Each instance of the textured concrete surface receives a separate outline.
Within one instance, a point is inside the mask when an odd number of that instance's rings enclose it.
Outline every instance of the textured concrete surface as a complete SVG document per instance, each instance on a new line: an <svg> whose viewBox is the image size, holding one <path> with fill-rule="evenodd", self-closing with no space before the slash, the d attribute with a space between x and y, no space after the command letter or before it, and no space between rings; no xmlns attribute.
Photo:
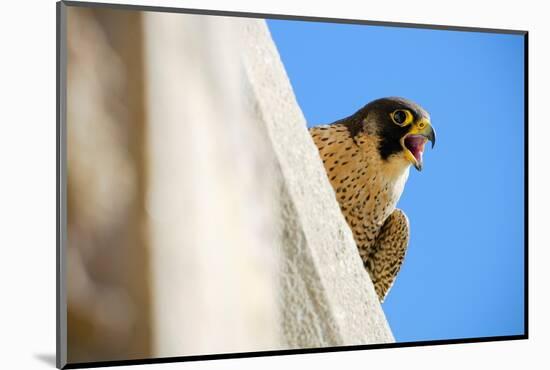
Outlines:
<svg viewBox="0 0 550 370"><path fill-rule="evenodd" d="M340 211L315 146L306 128L306 123L296 100L275 46L264 21L258 20L239 20L245 42L243 59L249 82L257 101L259 116L258 123L266 128L281 174L281 211L279 215L279 240L282 253L281 289L282 324L285 344L290 347L312 347L393 342L394 340L369 278L360 260L351 232Z"/></svg>
<svg viewBox="0 0 550 370"><path fill-rule="evenodd" d="M249 19L146 13L144 24L147 74L150 167L148 206L151 234L154 353L158 356L332 346L392 342L393 338L368 276L362 265L350 231L340 211L275 46L264 21Z"/></svg>
<svg viewBox="0 0 550 370"><path fill-rule="evenodd" d="M67 277L68 305L68 349L70 362L112 360L380 343L394 340L338 205L273 41L264 20L193 15L75 8L69 11L67 104L68 220Z"/></svg>
<svg viewBox="0 0 550 370"><path fill-rule="evenodd" d="M70 56L68 116L69 190L70 201L69 298L70 327L69 346L72 361L175 356L390 342L394 340L338 205L268 29L262 20L149 12L139 13L108 11L99 14L86 9L71 18Z"/></svg>

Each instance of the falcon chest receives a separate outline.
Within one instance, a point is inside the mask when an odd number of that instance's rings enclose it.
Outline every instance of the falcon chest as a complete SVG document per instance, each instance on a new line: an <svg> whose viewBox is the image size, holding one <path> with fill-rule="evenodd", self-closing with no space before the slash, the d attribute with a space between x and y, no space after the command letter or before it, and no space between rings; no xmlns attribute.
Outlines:
<svg viewBox="0 0 550 370"><path fill-rule="evenodd" d="M393 212L402 193L409 174L409 165L404 159L397 157L382 160L377 148L377 143L374 139L364 136L352 139L346 127L338 125L321 126L312 131L312 136L318 147L331 184L334 188L339 205L352 231L361 255L368 255L371 251L380 230L388 216Z"/></svg>

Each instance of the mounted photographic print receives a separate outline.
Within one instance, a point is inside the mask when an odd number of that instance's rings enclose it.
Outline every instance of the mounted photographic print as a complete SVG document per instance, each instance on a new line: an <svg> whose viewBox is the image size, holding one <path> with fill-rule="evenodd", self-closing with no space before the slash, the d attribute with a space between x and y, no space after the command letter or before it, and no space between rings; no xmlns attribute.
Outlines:
<svg viewBox="0 0 550 370"><path fill-rule="evenodd" d="M281 15L75 2L58 2L58 228L57 365L61 368L152 363L517 339L527 339L527 32Z"/></svg>

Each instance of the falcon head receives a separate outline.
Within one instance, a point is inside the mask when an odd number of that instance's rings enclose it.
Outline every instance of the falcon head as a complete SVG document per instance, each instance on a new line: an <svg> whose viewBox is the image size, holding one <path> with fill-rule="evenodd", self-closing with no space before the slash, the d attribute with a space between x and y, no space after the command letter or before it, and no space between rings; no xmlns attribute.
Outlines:
<svg viewBox="0 0 550 370"><path fill-rule="evenodd" d="M358 112L361 119L361 129L368 134L378 138L378 149L382 159L387 160L392 156L402 157L414 165L417 170L421 171L423 166L423 154L425 145L429 140L434 148L436 137L435 132L431 125L429 114L417 104L407 99L396 97L389 97L376 100L369 103Z"/></svg>

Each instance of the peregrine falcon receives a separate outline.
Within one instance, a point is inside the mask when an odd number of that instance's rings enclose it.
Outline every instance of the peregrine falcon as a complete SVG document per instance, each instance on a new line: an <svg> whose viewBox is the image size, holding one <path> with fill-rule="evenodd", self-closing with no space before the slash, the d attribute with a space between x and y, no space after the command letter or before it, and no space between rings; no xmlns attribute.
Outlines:
<svg viewBox="0 0 550 370"><path fill-rule="evenodd" d="M379 300L383 302L394 281L403 261L409 240L409 222L404 212L396 207L408 177L411 163L418 171L422 171L424 146L428 140L435 146L435 132L431 125L429 114L420 106L409 100L397 97L390 97L376 100L369 103L352 115L329 125L322 125L311 128L310 132L319 152L342 212L352 232L364 265L371 278Z"/></svg>

